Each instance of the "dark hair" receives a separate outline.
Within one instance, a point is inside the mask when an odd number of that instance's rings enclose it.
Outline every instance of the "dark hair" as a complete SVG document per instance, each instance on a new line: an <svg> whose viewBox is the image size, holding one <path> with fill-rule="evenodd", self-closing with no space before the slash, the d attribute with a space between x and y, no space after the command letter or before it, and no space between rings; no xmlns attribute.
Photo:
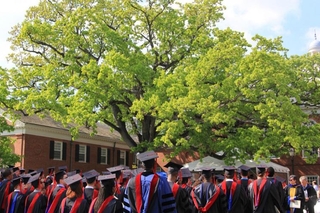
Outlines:
<svg viewBox="0 0 320 213"><path fill-rule="evenodd" d="M39 182L40 180L36 181L31 182L31 184L35 189L38 188L39 184Z"/></svg>
<svg viewBox="0 0 320 213"><path fill-rule="evenodd" d="M12 174L11 169L6 169L2 174L2 175L4 179L11 175Z"/></svg>
<svg viewBox="0 0 320 213"><path fill-rule="evenodd" d="M115 180L113 179L109 179L111 180L102 181L102 185L99 191L98 195L97 200L94 206L94 213L97 213L102 204L107 197L114 194L113 189L115 186Z"/></svg>
<svg viewBox="0 0 320 213"><path fill-rule="evenodd" d="M153 159L149 159L151 160L147 160L143 162L142 162L146 170L150 169L148 170L150 170L151 168L152 170L155 164L155 160Z"/></svg>
<svg viewBox="0 0 320 213"><path fill-rule="evenodd" d="M184 184L188 183L189 179L188 177L183 177L181 183Z"/></svg>
<svg viewBox="0 0 320 213"><path fill-rule="evenodd" d="M81 182L82 181L76 181L78 182L69 185L70 188L74 193L75 191L76 197L81 197L83 193L83 189L81 188L83 188Z"/></svg>
<svg viewBox="0 0 320 213"><path fill-rule="evenodd" d="M273 177L275 173L274 168L273 167L269 167L267 168L268 176L269 177Z"/></svg>
<svg viewBox="0 0 320 213"><path fill-rule="evenodd" d="M249 172L250 171L241 170L241 175L244 176L248 176Z"/></svg>
<svg viewBox="0 0 320 213"><path fill-rule="evenodd" d="M291 175L290 174L289 179L297 180L297 179L296 175Z"/></svg>

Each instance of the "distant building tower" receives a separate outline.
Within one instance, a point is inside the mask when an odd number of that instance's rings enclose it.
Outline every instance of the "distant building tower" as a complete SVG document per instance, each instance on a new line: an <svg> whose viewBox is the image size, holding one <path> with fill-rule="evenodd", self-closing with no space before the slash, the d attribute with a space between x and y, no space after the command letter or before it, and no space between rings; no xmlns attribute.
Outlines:
<svg viewBox="0 0 320 213"><path fill-rule="evenodd" d="M318 39L317 41L316 32L315 34L315 39L314 41L310 43L308 53L312 54L316 53L320 53L320 42Z"/></svg>

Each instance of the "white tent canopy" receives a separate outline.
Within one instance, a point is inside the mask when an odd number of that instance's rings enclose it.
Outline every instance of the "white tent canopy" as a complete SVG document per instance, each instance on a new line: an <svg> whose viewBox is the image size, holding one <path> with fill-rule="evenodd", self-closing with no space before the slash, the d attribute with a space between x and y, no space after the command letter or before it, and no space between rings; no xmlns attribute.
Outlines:
<svg viewBox="0 0 320 213"><path fill-rule="evenodd" d="M215 168L216 171L223 171L225 166L226 166L223 160L220 160L210 156L209 156L202 158L202 161L198 160L185 164L184 167L188 167L190 171L196 171L200 168L205 166L206 167L211 167ZM245 165L252 168L255 167L260 164L265 165L268 167L273 167L276 173L284 173L288 174L290 170L289 168L280 165L272 162L266 162L261 160L259 163L257 163L251 160L248 160L244 163ZM233 166L238 167L244 164L240 162L241 161L236 161L235 165Z"/></svg>

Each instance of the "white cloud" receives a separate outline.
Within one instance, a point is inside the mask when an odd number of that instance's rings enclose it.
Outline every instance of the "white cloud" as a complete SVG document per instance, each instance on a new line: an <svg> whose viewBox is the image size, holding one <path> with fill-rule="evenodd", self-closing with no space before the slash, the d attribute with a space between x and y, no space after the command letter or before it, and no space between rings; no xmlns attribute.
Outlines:
<svg viewBox="0 0 320 213"><path fill-rule="evenodd" d="M223 3L227 8L224 14L225 20L221 22L219 26L229 27L232 29L243 32L253 34L257 34L259 30L268 30L276 35L281 35L289 33L283 26L285 23L285 19L287 15L292 14L299 16L300 12L299 8L300 0L224 0Z"/></svg>

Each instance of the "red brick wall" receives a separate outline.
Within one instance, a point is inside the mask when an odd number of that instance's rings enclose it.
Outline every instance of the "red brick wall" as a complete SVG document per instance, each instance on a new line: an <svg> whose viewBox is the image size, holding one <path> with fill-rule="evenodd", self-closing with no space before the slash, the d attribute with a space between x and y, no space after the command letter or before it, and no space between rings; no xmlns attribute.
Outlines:
<svg viewBox="0 0 320 213"><path fill-rule="evenodd" d="M100 164L97 163L97 151L100 146L89 144L81 143L75 142L77 141L72 142L72 149L70 154L70 141L63 141L61 142L66 142L67 146L66 155L66 160L56 160L50 159L50 141L61 141L57 139L53 138L42 137L33 135L21 135L16 137L18 138L15 144L15 153L20 154L24 151L21 149L23 141L25 141L25 150L23 158L21 164L17 164L17 166L20 166L26 169L36 169L43 168L46 172L48 167L55 166L57 170L58 166L67 166L69 171L79 169L83 171L87 171L93 169L97 170L98 172L105 171L107 167L117 166L117 148L113 150L113 147L102 147L110 149L110 165ZM90 146L90 162L88 163L75 162L75 145L77 144L86 145ZM133 153L129 153L129 166L131 167L133 159ZM124 151L130 151L129 149Z"/></svg>

